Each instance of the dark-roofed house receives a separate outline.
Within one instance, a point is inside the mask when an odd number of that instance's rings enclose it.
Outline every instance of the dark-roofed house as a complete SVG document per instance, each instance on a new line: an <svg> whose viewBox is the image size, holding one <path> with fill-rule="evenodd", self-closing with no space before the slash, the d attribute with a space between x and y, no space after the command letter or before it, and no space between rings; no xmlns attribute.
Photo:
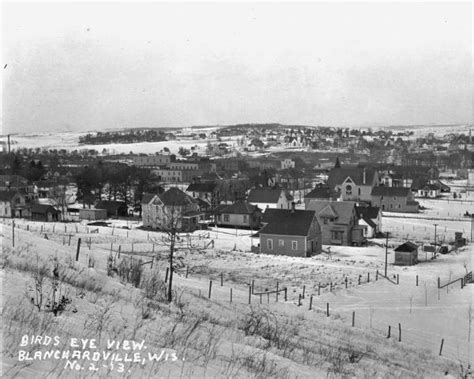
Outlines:
<svg viewBox="0 0 474 379"><path fill-rule="evenodd" d="M203 218L203 214L200 210L197 201L176 187L172 187L163 193L152 195L148 194L142 198L142 216L143 226L149 228L166 230L173 229L180 231L195 231L198 227L199 220Z"/></svg>
<svg viewBox="0 0 474 379"><path fill-rule="evenodd" d="M314 189L304 196L304 202L306 207L310 200L328 201L333 200L333 201L337 200L338 196L336 192L330 189L328 185L322 184L317 186Z"/></svg>
<svg viewBox="0 0 474 379"><path fill-rule="evenodd" d="M418 264L418 245L415 244L409 241L408 241L394 249L395 254L395 258L394 265L402 265L406 266Z"/></svg>
<svg viewBox="0 0 474 379"><path fill-rule="evenodd" d="M419 209L419 203L415 201L411 189L406 187L395 187L377 186L372 191L372 198L371 205L379 207L383 211L409 213L417 213Z"/></svg>
<svg viewBox="0 0 474 379"><path fill-rule="evenodd" d="M290 209L291 207L292 197L283 189L257 188L259 189L252 189L248 196L247 201L253 205L257 206L264 211L267 209Z"/></svg>
<svg viewBox="0 0 474 379"><path fill-rule="evenodd" d="M265 225L258 234L260 241L260 253L278 255L285 255L301 257L307 257L321 253L322 249L320 228L314 211L302 210L297 210L293 209L269 209L265 212L263 222Z"/></svg>
<svg viewBox="0 0 474 379"><path fill-rule="evenodd" d="M376 234L382 230L382 220L380 208L376 207L368 206L356 206L356 210L359 220L359 225L366 226L367 228L364 232L364 237L368 238L372 238L376 236Z"/></svg>
<svg viewBox="0 0 474 379"><path fill-rule="evenodd" d="M98 209L105 209L107 212L107 216L110 217L124 217L128 216L128 210L126 204L122 201L103 200L98 202L97 203L95 208Z"/></svg>
<svg viewBox="0 0 474 379"><path fill-rule="evenodd" d="M208 203L211 208L216 206L218 203L218 199L217 192L218 186L216 182L207 181L205 182L194 182L189 185L186 190L187 194L195 199L200 199Z"/></svg>
<svg viewBox="0 0 474 379"><path fill-rule="evenodd" d="M417 195L420 197L431 198L435 198L439 197L441 193L441 189L439 185L429 183L417 190Z"/></svg>
<svg viewBox="0 0 474 379"><path fill-rule="evenodd" d="M29 217L30 213L30 210L26 203L25 195L17 191L9 190L0 190L0 217L6 218L4 217L13 218L18 217L20 218L25 217Z"/></svg>
<svg viewBox="0 0 474 379"><path fill-rule="evenodd" d="M364 201L371 201L371 193L373 188L378 185L379 181L378 172L374 169L370 168L352 167L342 167L340 168L335 168L330 171L328 178L328 185L332 191L338 192L343 200Z"/></svg>
<svg viewBox="0 0 474 379"><path fill-rule="evenodd" d="M57 221L58 221L59 217L59 211L55 209L52 205L44 204L34 204L31 208L31 217L33 220L50 222Z"/></svg>
<svg viewBox="0 0 474 379"><path fill-rule="evenodd" d="M261 226L262 214L261 210L258 207L251 204L246 201L240 200L231 205L225 205L216 209L215 213L216 217L215 221L217 225L222 226L242 227L246 228L257 229Z"/></svg>
<svg viewBox="0 0 474 379"><path fill-rule="evenodd" d="M312 200L308 204L306 209L315 211L319 223L321 227L322 235L322 243L326 245L344 245L348 246L355 245L361 245L365 242L364 231L364 227L358 224L358 217L356 211L356 203L348 201L335 201L337 202Z"/></svg>

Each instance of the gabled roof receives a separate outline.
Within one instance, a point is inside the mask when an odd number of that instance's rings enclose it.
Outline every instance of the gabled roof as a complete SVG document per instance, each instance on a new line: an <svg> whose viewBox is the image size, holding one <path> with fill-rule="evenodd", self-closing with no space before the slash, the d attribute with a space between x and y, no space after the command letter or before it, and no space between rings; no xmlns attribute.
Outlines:
<svg viewBox="0 0 474 379"><path fill-rule="evenodd" d="M310 230L311 225L315 215L315 211L305 210L299 210L271 209L267 209L265 212L263 222L267 224L260 230L259 234L287 235L302 236L307 236Z"/></svg>
<svg viewBox="0 0 474 379"><path fill-rule="evenodd" d="M317 198L322 199L328 199L337 197L337 194L328 187L330 186L319 186L321 187L316 187L311 191L307 194L305 195L305 199Z"/></svg>
<svg viewBox="0 0 474 379"><path fill-rule="evenodd" d="M248 214L250 215L261 210L258 207L253 205L246 201L240 200L231 205L228 205L220 209L219 209L218 213L223 214L221 213L232 214Z"/></svg>
<svg viewBox="0 0 474 379"><path fill-rule="evenodd" d="M306 207L306 209L315 211L318 219L325 216L328 217L336 217L335 223L340 224L350 224L352 214L355 208L355 202L349 201L336 201L334 202L328 201L310 200ZM332 212L335 216L331 216Z"/></svg>
<svg viewBox="0 0 474 379"><path fill-rule="evenodd" d="M216 189L217 184L213 182L201 182L199 183L192 183L187 187L186 191L191 192L212 192Z"/></svg>
<svg viewBox="0 0 474 379"><path fill-rule="evenodd" d="M253 203L277 203L283 190L281 189L255 189L251 190L248 196L248 202Z"/></svg>
<svg viewBox="0 0 474 379"><path fill-rule="evenodd" d="M148 193L143 193L141 201L141 204L149 204L152 199L156 196L156 194Z"/></svg>
<svg viewBox="0 0 474 379"><path fill-rule="evenodd" d="M328 181L329 188L333 188L337 185L341 185L348 177L357 185L370 185L372 184L376 170L369 168L366 169L358 167L342 167L333 169L329 172ZM364 183L364 171L365 173L365 184Z"/></svg>
<svg viewBox="0 0 474 379"><path fill-rule="evenodd" d="M377 226L370 218L364 215L361 218L366 224L375 229Z"/></svg>
<svg viewBox="0 0 474 379"><path fill-rule="evenodd" d="M358 215L359 218L364 217L371 219L377 219L381 208L377 207L368 206L366 207L362 207L356 206L356 211Z"/></svg>
<svg viewBox="0 0 474 379"><path fill-rule="evenodd" d="M172 187L162 194L158 195L161 200L165 206L185 206L194 203L194 199L176 187Z"/></svg>
<svg viewBox="0 0 474 379"><path fill-rule="evenodd" d="M20 194L16 191L10 190L6 191L0 191L0 201L11 201L11 200L16 194Z"/></svg>
<svg viewBox="0 0 474 379"><path fill-rule="evenodd" d="M406 242L394 249L395 252L413 252L417 250L419 246L409 241L408 241Z"/></svg>
<svg viewBox="0 0 474 379"><path fill-rule="evenodd" d="M407 187L393 187L381 186L377 186L372 189L371 195L374 196L389 196L402 197L406 197L410 194L411 189Z"/></svg>
<svg viewBox="0 0 474 379"><path fill-rule="evenodd" d="M34 213L45 214L48 212L55 213L59 213L53 206L46 204L34 204L31 208L31 213Z"/></svg>

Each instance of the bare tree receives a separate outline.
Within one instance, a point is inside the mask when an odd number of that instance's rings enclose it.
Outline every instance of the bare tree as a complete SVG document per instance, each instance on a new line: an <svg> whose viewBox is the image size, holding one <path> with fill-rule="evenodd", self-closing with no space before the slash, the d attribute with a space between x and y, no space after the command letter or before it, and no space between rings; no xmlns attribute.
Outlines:
<svg viewBox="0 0 474 379"><path fill-rule="evenodd" d="M67 185L63 184L58 184L52 188L50 195L52 201L54 206L60 211L62 220L64 221L64 217L66 213L68 205L73 195L68 194L67 189Z"/></svg>

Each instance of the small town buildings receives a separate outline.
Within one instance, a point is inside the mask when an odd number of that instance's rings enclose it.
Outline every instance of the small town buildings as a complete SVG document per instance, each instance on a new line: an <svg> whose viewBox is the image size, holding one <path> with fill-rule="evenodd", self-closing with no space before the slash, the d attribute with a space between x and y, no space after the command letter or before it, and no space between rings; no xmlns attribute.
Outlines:
<svg viewBox="0 0 474 379"><path fill-rule="evenodd" d="M96 209L82 208L84 209L79 209L79 218L82 220L86 220L90 221L97 220L104 220L108 218L106 209Z"/></svg>
<svg viewBox="0 0 474 379"><path fill-rule="evenodd" d="M326 245L343 245L347 246L356 245L361 245L365 243L364 231L365 227L358 224L358 217L356 211L356 203L348 201L335 201L337 202L312 200L306 205L306 209L315 211L322 233L322 243Z"/></svg>
<svg viewBox="0 0 474 379"><path fill-rule="evenodd" d="M231 205L224 205L217 208L215 214L215 223L219 226L226 226L242 228L248 228L256 230L260 228L262 219L262 212L258 207L253 205L246 201L240 200Z"/></svg>
<svg viewBox="0 0 474 379"><path fill-rule="evenodd" d="M441 193L441 187L434 184L427 184L420 189L418 189L417 194L419 197L430 198L435 198L439 197Z"/></svg>
<svg viewBox="0 0 474 379"><path fill-rule="evenodd" d="M383 211L408 213L417 213L419 209L419 203L415 201L411 189L406 187L393 187L379 186L373 188L371 195L372 196L371 205L379 207Z"/></svg>
<svg viewBox="0 0 474 379"><path fill-rule="evenodd" d="M15 191L25 196L25 200L26 202L34 200L35 196L34 185L30 184L28 180L22 176L16 175L0 175L0 191Z"/></svg>
<svg viewBox="0 0 474 379"><path fill-rule="evenodd" d="M144 167L163 167L170 163L171 161L171 157L172 156L163 154L164 155L147 155L133 156L132 159L133 163L135 166Z"/></svg>
<svg viewBox="0 0 474 379"><path fill-rule="evenodd" d="M30 214L30 210L27 204L25 195L17 191L11 190L0 190L0 217L5 218L18 218L29 217Z"/></svg>
<svg viewBox="0 0 474 379"><path fill-rule="evenodd" d="M128 210L127 206L124 201L103 200L98 202L97 201L96 208L99 209L105 209L107 212L107 216L110 217L127 217L128 215Z"/></svg>
<svg viewBox="0 0 474 379"><path fill-rule="evenodd" d="M31 208L31 217L33 220L49 222L58 221L59 219L59 214L60 212L51 205L45 204L33 204Z"/></svg>
<svg viewBox="0 0 474 379"><path fill-rule="evenodd" d="M359 221L359 225L367 227L364 230L364 238L372 238L376 237L377 233L381 232L382 228L382 218L380 208L376 207L368 206L356 206L356 210Z"/></svg>
<svg viewBox="0 0 474 379"><path fill-rule="evenodd" d="M335 168L330 171L328 179L328 184L330 189L340 194L340 198L343 200L356 201L364 201L371 202L371 193L373 188L378 185L379 181L378 173L374 168L348 167L342 167L340 168Z"/></svg>
<svg viewBox="0 0 474 379"><path fill-rule="evenodd" d="M307 257L321 253L322 249L320 227L314 211L304 210L297 210L293 209L269 209L265 212L263 222L265 226L260 230L258 234L260 242L260 253L276 255L286 255L298 257Z"/></svg>
<svg viewBox="0 0 474 379"><path fill-rule="evenodd" d="M418 263L418 245L415 244L409 241L408 241L394 249L395 257L394 265L398 265L409 266L414 265Z"/></svg>
<svg viewBox="0 0 474 379"><path fill-rule="evenodd" d="M247 201L253 205L257 206L264 211L267 209L290 209L293 198L286 191L282 189L266 188L259 188L257 189L252 189L249 193Z"/></svg>
<svg viewBox="0 0 474 379"><path fill-rule="evenodd" d="M195 199L200 199L208 203L210 207L215 207L219 203L218 194L218 183L209 181L203 182L199 182L195 180L187 187L186 192L187 194Z"/></svg>
<svg viewBox="0 0 474 379"><path fill-rule="evenodd" d="M156 229L184 231L191 232L195 230L199 227L199 221L205 216L200 210L198 202L187 194L175 187L173 187L161 194L144 194L142 198L142 219L144 227Z"/></svg>

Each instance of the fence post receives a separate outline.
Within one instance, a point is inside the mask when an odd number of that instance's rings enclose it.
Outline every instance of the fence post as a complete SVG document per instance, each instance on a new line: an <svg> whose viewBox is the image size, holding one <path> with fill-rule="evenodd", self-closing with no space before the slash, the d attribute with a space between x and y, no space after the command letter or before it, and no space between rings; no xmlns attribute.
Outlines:
<svg viewBox="0 0 474 379"><path fill-rule="evenodd" d="M462 278L460 279L461 285L461 289L463 289L464 285L464 278Z"/></svg>
<svg viewBox="0 0 474 379"><path fill-rule="evenodd" d="M332 292L333 286L331 281L330 284L330 292Z"/></svg>
<svg viewBox="0 0 474 379"><path fill-rule="evenodd" d="M318 283L318 297L320 294L320 285L322 284Z"/></svg>
<svg viewBox="0 0 474 379"><path fill-rule="evenodd" d="M221 286L223 286L223 272L222 274L221 272L220 277Z"/></svg>
<svg viewBox="0 0 474 379"><path fill-rule="evenodd" d="M276 287L276 302L278 302L279 292L279 284L277 280Z"/></svg>
<svg viewBox="0 0 474 379"><path fill-rule="evenodd" d="M313 310L312 309L313 295L311 295L310 298L309 310Z"/></svg>
<svg viewBox="0 0 474 379"><path fill-rule="evenodd" d="M329 310L329 303L327 303L327 317L331 316L330 315Z"/></svg>
<svg viewBox="0 0 474 379"><path fill-rule="evenodd" d="M367 277L367 281L369 284L370 280L370 272L368 272Z"/></svg>
<svg viewBox="0 0 474 379"><path fill-rule="evenodd" d="M252 278L252 286L251 284L252 295L254 292L254 281Z"/></svg>
<svg viewBox="0 0 474 379"><path fill-rule="evenodd" d="M438 288L440 288L440 279L438 276Z"/></svg>
<svg viewBox="0 0 474 379"><path fill-rule="evenodd" d="M301 306L301 297L302 297L300 293L298 296L298 306Z"/></svg>
<svg viewBox="0 0 474 379"><path fill-rule="evenodd" d="M230 288L230 303L232 303L232 288Z"/></svg>
<svg viewBox="0 0 474 379"><path fill-rule="evenodd" d="M399 283L399 274L398 273L396 278L397 280L397 286Z"/></svg>
<svg viewBox="0 0 474 379"><path fill-rule="evenodd" d="M391 336L391 327L389 324L388 329L388 333L387 338L390 338Z"/></svg>
<svg viewBox="0 0 474 379"><path fill-rule="evenodd" d="M287 300L287 290L286 286L284 290L285 294L285 303Z"/></svg>
<svg viewBox="0 0 474 379"><path fill-rule="evenodd" d="M250 284L249 287L249 292L248 303L251 304L251 299L252 289Z"/></svg>
<svg viewBox="0 0 474 379"><path fill-rule="evenodd" d="M399 342L401 342L401 333L402 335L401 323L399 323Z"/></svg>
<svg viewBox="0 0 474 379"><path fill-rule="evenodd" d="M441 342L439 354L441 356L442 355L442 351L444 343L444 337Z"/></svg>
<svg viewBox="0 0 474 379"><path fill-rule="evenodd" d="M378 278L379 274L378 270L376 270L376 281L378 281Z"/></svg>
<svg viewBox="0 0 474 379"><path fill-rule="evenodd" d="M305 285L303 285L303 289L302 296L303 300L305 297Z"/></svg>
<svg viewBox="0 0 474 379"><path fill-rule="evenodd" d="M208 294L209 299L211 298L212 284L212 280L210 280L209 285L209 296Z"/></svg>
<svg viewBox="0 0 474 379"><path fill-rule="evenodd" d="M345 280L345 287L347 290L348 284L348 279L346 275Z"/></svg>
<svg viewBox="0 0 474 379"><path fill-rule="evenodd" d="M418 286L418 275L416 275L416 286Z"/></svg>
<svg viewBox="0 0 474 379"><path fill-rule="evenodd" d="M121 246L122 245L119 245L118 253L118 257L120 260Z"/></svg>
<svg viewBox="0 0 474 379"><path fill-rule="evenodd" d="M80 260L79 259L80 249L81 242L81 238L78 238L77 248L76 255L76 261Z"/></svg>
<svg viewBox="0 0 474 379"><path fill-rule="evenodd" d="M352 327L356 326L355 325L355 311L353 311L352 316Z"/></svg>
<svg viewBox="0 0 474 379"><path fill-rule="evenodd" d="M358 280L358 285L362 284L361 283L361 275L359 275Z"/></svg>
<svg viewBox="0 0 474 379"><path fill-rule="evenodd" d="M165 283L167 283L168 279L169 271L169 267L166 268L165 279Z"/></svg>

